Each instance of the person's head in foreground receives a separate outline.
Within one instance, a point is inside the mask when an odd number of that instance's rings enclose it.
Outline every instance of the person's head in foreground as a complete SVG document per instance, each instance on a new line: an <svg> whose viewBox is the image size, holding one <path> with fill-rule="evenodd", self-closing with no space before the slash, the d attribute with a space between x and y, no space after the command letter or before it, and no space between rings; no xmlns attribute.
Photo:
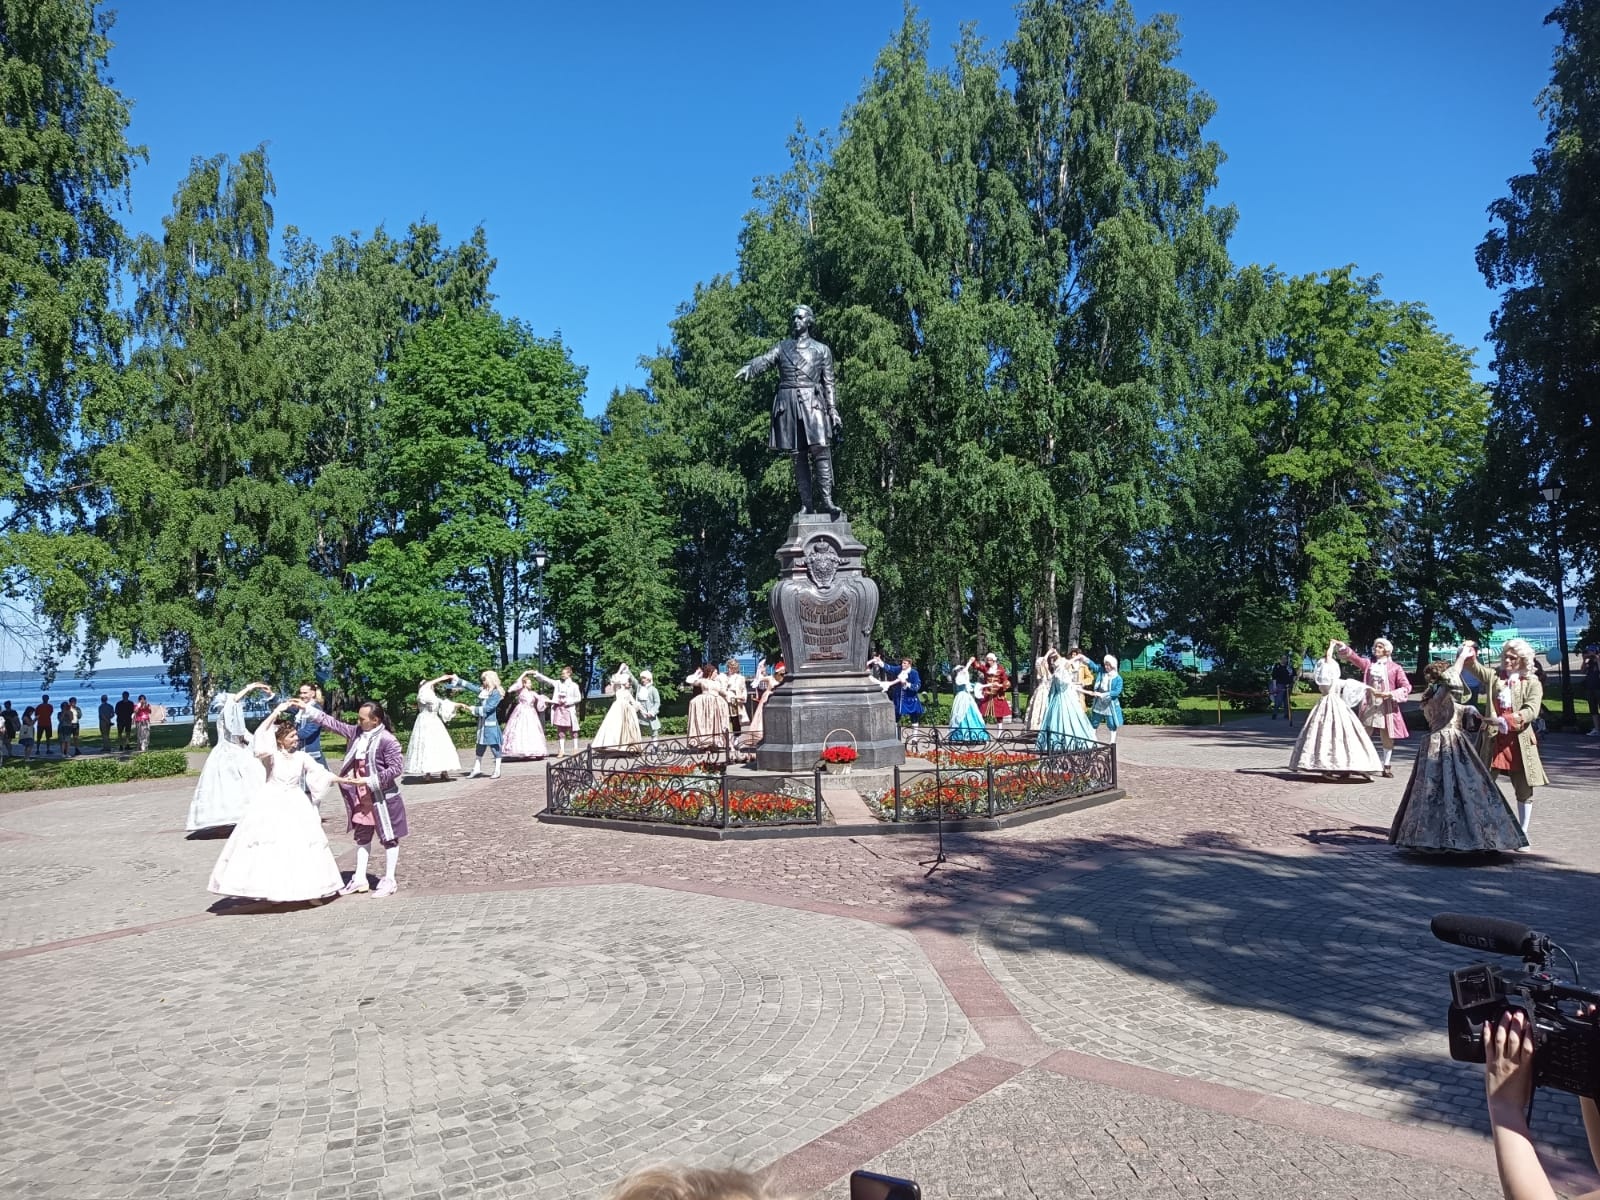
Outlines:
<svg viewBox="0 0 1600 1200"><path fill-rule="evenodd" d="M666 1165L642 1169L628 1176L611 1194L609 1200L781 1200L756 1176L739 1170L678 1167Z"/></svg>

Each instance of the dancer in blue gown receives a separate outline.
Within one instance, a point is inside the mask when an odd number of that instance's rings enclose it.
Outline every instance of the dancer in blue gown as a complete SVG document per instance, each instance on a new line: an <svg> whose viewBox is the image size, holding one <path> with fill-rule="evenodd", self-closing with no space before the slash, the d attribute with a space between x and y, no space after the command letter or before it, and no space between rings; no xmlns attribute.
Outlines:
<svg viewBox="0 0 1600 1200"><path fill-rule="evenodd" d="M951 712L949 741L965 743L985 743L990 736L978 707L974 692L973 673L973 659L959 668L954 675L954 696Z"/></svg>
<svg viewBox="0 0 1600 1200"><path fill-rule="evenodd" d="M1076 667L1056 654L1050 662L1051 676L1050 689L1037 740L1039 750L1046 753L1066 750L1091 748L1096 741L1093 729L1084 710L1083 695Z"/></svg>

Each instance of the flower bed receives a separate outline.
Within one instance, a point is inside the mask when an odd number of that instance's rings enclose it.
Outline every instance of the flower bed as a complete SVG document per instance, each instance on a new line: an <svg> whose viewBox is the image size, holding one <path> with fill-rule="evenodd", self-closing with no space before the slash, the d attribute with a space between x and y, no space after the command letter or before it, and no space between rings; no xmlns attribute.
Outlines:
<svg viewBox="0 0 1600 1200"><path fill-rule="evenodd" d="M1039 755L1020 751L998 751L960 750L942 747L931 748L907 746L908 755L954 769L976 768L981 769L990 763L997 766L1035 761Z"/></svg>
<svg viewBox="0 0 1600 1200"><path fill-rule="evenodd" d="M567 796L558 810L566 814L617 819L714 826L721 825L722 783L717 772L676 764L662 764L646 770L603 773L596 782ZM794 823L815 821L815 799L809 792L761 791L731 787L727 793L727 824L734 825Z"/></svg>

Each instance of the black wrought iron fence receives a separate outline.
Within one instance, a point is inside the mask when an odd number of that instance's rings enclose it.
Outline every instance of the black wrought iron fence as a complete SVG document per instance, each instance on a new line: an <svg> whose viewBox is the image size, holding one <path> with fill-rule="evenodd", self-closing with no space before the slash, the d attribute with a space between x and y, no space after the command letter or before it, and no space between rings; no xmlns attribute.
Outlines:
<svg viewBox="0 0 1600 1200"><path fill-rule="evenodd" d="M825 814L820 773L743 775L730 773L727 749L698 738L674 737L639 743L623 749L596 751L588 749L547 765L547 812L560 815L719 828L823 823Z"/></svg>
<svg viewBox="0 0 1600 1200"><path fill-rule="evenodd" d="M902 739L908 758L922 759L928 768L896 768L891 787L868 797L869 803L884 819L897 822L976 817L992 817L1112 790L1117 786L1116 745L1076 739L1042 743L1037 731L990 729L983 740L974 740L970 730L925 725L903 731Z"/></svg>

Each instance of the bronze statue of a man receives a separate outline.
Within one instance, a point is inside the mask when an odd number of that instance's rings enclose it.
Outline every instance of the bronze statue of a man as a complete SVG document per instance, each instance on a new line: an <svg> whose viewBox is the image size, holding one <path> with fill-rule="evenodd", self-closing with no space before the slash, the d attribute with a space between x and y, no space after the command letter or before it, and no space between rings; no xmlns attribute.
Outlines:
<svg viewBox="0 0 1600 1200"><path fill-rule="evenodd" d="M740 382L749 381L776 365L779 369L779 383L771 414L769 449L790 454L803 510L808 513L826 512L836 521L844 515L834 503L830 436L843 426L836 406L833 358L829 347L809 336L815 319L808 305L796 305L792 315L793 336L746 364L735 375Z"/></svg>

